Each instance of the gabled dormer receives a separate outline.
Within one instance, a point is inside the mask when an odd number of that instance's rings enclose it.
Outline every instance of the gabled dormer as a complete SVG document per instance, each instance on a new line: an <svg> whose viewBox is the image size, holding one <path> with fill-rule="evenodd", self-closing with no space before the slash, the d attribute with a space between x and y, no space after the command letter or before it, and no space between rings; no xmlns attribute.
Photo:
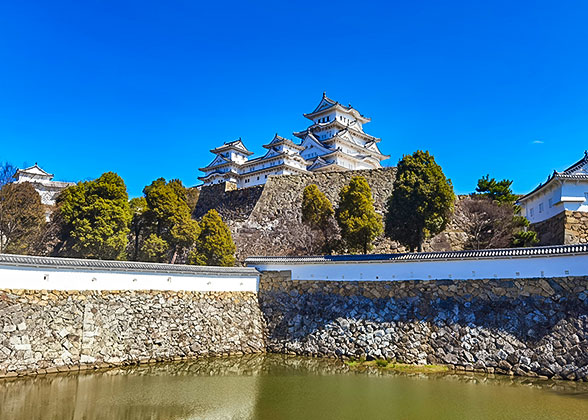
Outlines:
<svg viewBox="0 0 588 420"><path fill-rule="evenodd" d="M357 122L359 126L370 121L370 119L363 116L355 109L351 105L345 106L327 97L325 92L323 92L323 97L315 109L312 113L303 114L303 116L311 120L315 124L322 124L337 120L344 120L348 123Z"/></svg>
<svg viewBox="0 0 588 420"><path fill-rule="evenodd" d="M41 168L36 163L32 166L24 169L18 169L13 176L17 182L22 182L30 180L45 181L50 181L53 179L54 175L47 172Z"/></svg>

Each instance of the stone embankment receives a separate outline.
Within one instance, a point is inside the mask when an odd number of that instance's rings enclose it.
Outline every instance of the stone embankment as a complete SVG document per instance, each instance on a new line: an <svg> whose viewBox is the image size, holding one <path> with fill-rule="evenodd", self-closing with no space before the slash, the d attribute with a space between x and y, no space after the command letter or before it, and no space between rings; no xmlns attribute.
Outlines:
<svg viewBox="0 0 588 420"><path fill-rule="evenodd" d="M186 358L205 355L223 355L265 352L264 321L257 302L257 295L252 292L93 291L64 291L0 290L0 377L36 373L42 373Z"/></svg>
<svg viewBox="0 0 588 420"><path fill-rule="evenodd" d="M568 211L566 210L544 221L537 223L531 225L531 228L537 232L540 239L540 245L570 244L577 244L588 243L588 213L576 211Z"/></svg>
<svg viewBox="0 0 588 420"><path fill-rule="evenodd" d="M316 234L301 222L301 206L304 187L315 183L336 207L339 200L339 192L355 176L364 176L371 188L376 211L383 216L386 210L386 203L392 192L397 168L380 168L382 169L303 174L305 175L270 176L265 185L239 189L231 184L219 184L201 188L199 197L193 216L198 219L213 207L217 210L230 227L237 249L237 259L242 260L251 255L306 255L317 252L314 244ZM454 222L444 232L429 240L424 245L425 250L443 250L462 249L466 236ZM376 239L373 253L404 252L405 248L383 236Z"/></svg>
<svg viewBox="0 0 588 420"><path fill-rule="evenodd" d="M268 325L267 351L303 355L351 358L385 358L404 363L428 364L448 364L460 370L559 378L571 380L588 380L588 277L569 277L550 279L496 279L457 281L404 281L360 282L290 280L290 272L264 272L262 276L259 295L260 304Z"/></svg>

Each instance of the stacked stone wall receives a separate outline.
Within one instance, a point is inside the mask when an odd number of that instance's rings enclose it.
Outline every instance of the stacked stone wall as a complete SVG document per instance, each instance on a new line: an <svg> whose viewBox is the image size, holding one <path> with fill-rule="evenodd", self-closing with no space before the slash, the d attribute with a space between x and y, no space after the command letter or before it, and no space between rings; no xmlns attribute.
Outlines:
<svg viewBox="0 0 588 420"><path fill-rule="evenodd" d="M588 213L584 212L570 211L565 211L565 223L564 244L571 244L588 243Z"/></svg>
<svg viewBox="0 0 588 420"><path fill-rule="evenodd" d="M537 232L540 240L540 245L555 245L588 243L588 213L575 211L564 211L544 221L530 225L532 229Z"/></svg>
<svg viewBox="0 0 588 420"><path fill-rule="evenodd" d="M359 175L365 177L371 188L376 211L384 217L387 201L392 192L396 172L396 168L383 168L371 170L331 172L299 175L290 175L270 176L265 185L236 190L228 184L218 184L201 188L200 194L193 216L199 218L212 208L216 209L230 228L237 247L237 259L241 261L251 255L271 255L282 256L305 255L317 252L316 244L323 240L301 222L301 209L303 190L307 185L316 184L335 206L338 204L340 190L349 183L352 177ZM444 232L427 241L422 247L426 251L461 250L465 241L465 235L453 220ZM382 236L375 240L373 253L405 252L406 248Z"/></svg>
<svg viewBox="0 0 588 420"><path fill-rule="evenodd" d="M234 184L224 183L201 188L199 194L198 200L193 213L194 218L199 219L211 209L216 209L226 221L236 221L248 219L264 189L262 185L238 190Z"/></svg>
<svg viewBox="0 0 588 420"><path fill-rule="evenodd" d="M304 355L352 358L384 358L406 363L451 365L462 370L583 380L588 380L588 277L529 279L495 279L456 281L428 281L352 282L291 280L289 272L264 272L261 279L259 297L261 308L266 318L269 333L267 345L268 351Z"/></svg>
<svg viewBox="0 0 588 420"><path fill-rule="evenodd" d="M247 292L200 292L123 291L119 292L0 290L0 376L14 376L29 373L41 373L185 358L206 355L246 354L265 351L264 336L264 321L259 309L256 293Z"/></svg>

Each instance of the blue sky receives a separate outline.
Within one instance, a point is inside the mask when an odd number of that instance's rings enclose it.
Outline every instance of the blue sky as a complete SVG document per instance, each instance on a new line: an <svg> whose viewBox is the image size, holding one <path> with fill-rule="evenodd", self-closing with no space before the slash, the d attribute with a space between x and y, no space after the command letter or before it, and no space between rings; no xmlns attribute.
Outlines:
<svg viewBox="0 0 588 420"><path fill-rule="evenodd" d="M209 149L240 136L257 155L276 132L288 137L308 124L301 113L313 110L323 92L345 104L350 103L373 121L364 130L382 139L381 150L392 157L386 164L393 167L401 156L422 148L432 152L459 193L471 192L481 175L514 179L514 191L524 194L555 169L562 169L579 159L588 145L588 1L460 1L318 2L74 1L0 2L0 160L19 166L36 162L62 180L88 180L112 169L124 178L131 196L141 195L142 187L158 177L179 178L188 186L197 184L198 169L213 159Z"/></svg>

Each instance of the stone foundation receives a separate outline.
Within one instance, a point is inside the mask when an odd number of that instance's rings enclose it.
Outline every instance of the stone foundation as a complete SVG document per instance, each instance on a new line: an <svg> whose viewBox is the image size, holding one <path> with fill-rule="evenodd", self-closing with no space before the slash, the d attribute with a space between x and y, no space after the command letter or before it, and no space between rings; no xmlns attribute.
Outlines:
<svg viewBox="0 0 588 420"><path fill-rule="evenodd" d="M173 292L151 291L98 292L10 290L0 290L0 377L98 367L151 362L207 355L247 354L265 351L264 334L264 321L259 309L256 293L246 292Z"/></svg>
<svg viewBox="0 0 588 420"><path fill-rule="evenodd" d="M588 213L573 211L565 211L544 221L537 223L531 225L531 229L537 232L540 240L540 245L556 245L573 244L588 243Z"/></svg>
<svg viewBox="0 0 588 420"><path fill-rule="evenodd" d="M260 304L268 325L268 351L303 355L351 358L384 358L406 363L427 364L447 364L462 370L582 380L588 380L588 277L547 279L497 279L454 281L425 281L351 282L290 280L290 272L264 272L260 284Z"/></svg>

